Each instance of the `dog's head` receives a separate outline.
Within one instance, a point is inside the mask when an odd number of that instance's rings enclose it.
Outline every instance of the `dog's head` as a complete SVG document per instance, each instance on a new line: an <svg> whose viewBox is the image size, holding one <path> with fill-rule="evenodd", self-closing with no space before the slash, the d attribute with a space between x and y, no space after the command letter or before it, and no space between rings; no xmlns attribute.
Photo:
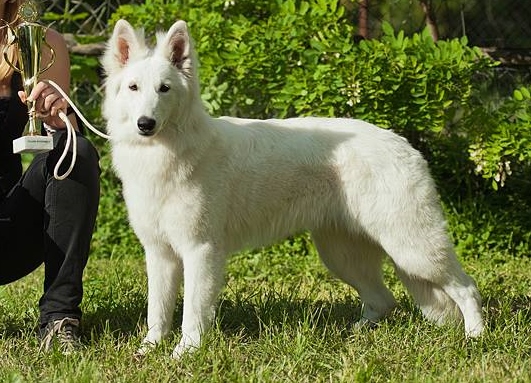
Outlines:
<svg viewBox="0 0 531 383"><path fill-rule="evenodd" d="M196 71L196 61L186 23L182 21L176 21L166 33L158 33L156 46L152 50L146 46L143 31L136 31L126 20L118 20L101 61L107 77L105 83L105 98L103 104L103 114L108 122L108 129L112 139L140 141L144 138L158 135L169 126L179 129L179 125L184 123L191 108L200 101L198 81Z"/></svg>

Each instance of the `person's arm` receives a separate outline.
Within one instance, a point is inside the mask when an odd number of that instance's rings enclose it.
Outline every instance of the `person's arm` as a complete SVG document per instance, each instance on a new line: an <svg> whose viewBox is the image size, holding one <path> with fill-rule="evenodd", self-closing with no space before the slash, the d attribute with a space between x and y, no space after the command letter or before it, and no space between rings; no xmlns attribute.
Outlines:
<svg viewBox="0 0 531 383"><path fill-rule="evenodd" d="M68 103L54 87L46 83L41 81L35 87L28 98L36 100L36 107L37 117L51 127L61 129L65 127L64 122L58 117L59 111L67 112ZM53 29L48 29L46 35L46 39L55 52L55 59L53 65L40 76L40 79L47 79L53 81L62 88L68 96L70 88L70 62L69 53L64 39L62 35ZM49 47L43 46L42 68L50 63L51 57ZM69 118L75 128L77 128L76 120L74 115L70 115ZM24 92L19 92L19 95L24 102L25 96Z"/></svg>

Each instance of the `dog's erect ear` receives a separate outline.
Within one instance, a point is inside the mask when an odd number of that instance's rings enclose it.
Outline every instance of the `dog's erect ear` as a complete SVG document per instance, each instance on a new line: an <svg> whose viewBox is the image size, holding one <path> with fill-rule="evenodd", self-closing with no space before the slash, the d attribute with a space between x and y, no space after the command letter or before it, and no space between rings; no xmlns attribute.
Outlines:
<svg viewBox="0 0 531 383"><path fill-rule="evenodd" d="M163 47L165 54L173 65L180 69L187 66L183 64L190 58L191 44L190 37L188 31L186 21L179 20L172 25L164 38Z"/></svg>
<svg viewBox="0 0 531 383"><path fill-rule="evenodd" d="M136 37L135 32L132 27L127 21L123 20L119 20L115 26L113 34L113 38L115 46L115 55L118 64L124 66L128 61L130 57L131 52L130 52L136 42Z"/></svg>
<svg viewBox="0 0 531 383"><path fill-rule="evenodd" d="M133 58L141 56L145 53L146 49L143 33L142 31L135 31L133 27L125 20L121 19L116 24L114 28L113 33L107 45L107 48L102 59L103 66L107 73L112 73L122 68Z"/></svg>

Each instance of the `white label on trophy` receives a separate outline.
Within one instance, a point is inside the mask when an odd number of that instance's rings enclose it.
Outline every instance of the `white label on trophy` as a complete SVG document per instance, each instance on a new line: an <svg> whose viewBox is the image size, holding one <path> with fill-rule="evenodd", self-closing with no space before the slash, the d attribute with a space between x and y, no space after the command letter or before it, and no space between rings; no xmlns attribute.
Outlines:
<svg viewBox="0 0 531 383"><path fill-rule="evenodd" d="M23 136L13 141L13 153L38 153L45 152L49 151L53 149L53 138L50 136L44 136L37 135L33 136Z"/></svg>

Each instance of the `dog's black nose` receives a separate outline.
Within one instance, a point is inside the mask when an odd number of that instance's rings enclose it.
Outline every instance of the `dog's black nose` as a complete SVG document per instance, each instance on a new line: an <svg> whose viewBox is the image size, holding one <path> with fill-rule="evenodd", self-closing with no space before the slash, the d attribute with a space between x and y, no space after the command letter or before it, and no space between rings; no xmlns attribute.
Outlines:
<svg viewBox="0 0 531 383"><path fill-rule="evenodd" d="M140 134L146 135L150 135L152 134L156 124L156 120L145 116L141 116L137 121L137 125L140 131Z"/></svg>

